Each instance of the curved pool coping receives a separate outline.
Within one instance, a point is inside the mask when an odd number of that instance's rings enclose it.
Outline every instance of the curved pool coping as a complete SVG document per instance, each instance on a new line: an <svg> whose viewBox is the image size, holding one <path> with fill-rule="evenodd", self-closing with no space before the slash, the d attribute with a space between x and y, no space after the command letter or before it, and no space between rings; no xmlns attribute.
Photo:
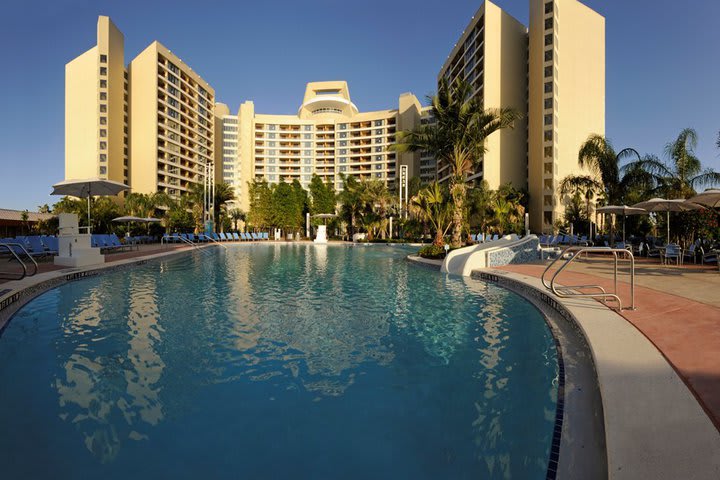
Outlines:
<svg viewBox="0 0 720 480"><path fill-rule="evenodd" d="M586 340L601 396L606 449L608 479L636 479L641 478L664 479L690 478L710 480L720 478L720 435L692 393L665 358L650 341L620 315L597 301L578 298L559 298L546 290L539 279L506 271L488 269L474 272L472 277L506 286L529 299L538 300L555 310L576 327ZM567 466L563 464L565 450L561 449L559 473ZM577 478L574 474L566 476L559 474L559 478Z"/></svg>
<svg viewBox="0 0 720 480"><path fill-rule="evenodd" d="M556 312L578 330L586 342L600 394L607 460L607 477L614 479L636 479L640 478L667 479L687 478L715 480L720 478L720 434L686 385L656 347L630 323L614 311L593 299L571 298L560 298L548 291L537 278L501 270L486 269L473 272L472 278L496 283L518 293L535 304L543 304ZM587 478L587 471L578 470L572 466L577 448L564 442L568 437L577 434L578 426L566 421L563 425L558 474L558 478ZM428 266L429 262L407 257L411 261Z"/></svg>

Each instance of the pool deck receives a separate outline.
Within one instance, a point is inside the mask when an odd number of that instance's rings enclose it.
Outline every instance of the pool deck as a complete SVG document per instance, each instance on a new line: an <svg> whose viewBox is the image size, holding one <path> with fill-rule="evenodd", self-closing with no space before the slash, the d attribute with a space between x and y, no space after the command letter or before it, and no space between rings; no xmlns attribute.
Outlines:
<svg viewBox="0 0 720 480"><path fill-rule="evenodd" d="M597 319L594 310L612 311L595 300L555 297L539 281L547 264L511 265L485 270L532 286L556 299L568 309L585 302L585 308L574 313L577 322L587 338L593 357L603 398L607 443L609 478L720 478L720 294L720 274L715 266L663 266L641 259L636 266L635 310L625 310ZM558 283L568 286L595 284L613 292L613 268L609 261L596 259L580 259L558 276ZM618 289L624 305L630 304L629 268L620 267Z"/></svg>
<svg viewBox="0 0 720 480"><path fill-rule="evenodd" d="M716 267L687 265L683 267L659 266L655 263L639 263L636 267L635 310L624 310L618 313L636 328L654 345L673 367L690 389L717 429L720 430L720 274ZM557 278L563 285L597 284L609 291L613 290L613 270L609 261L583 260L573 264ZM499 269L537 278L541 276L546 264L536 265L507 265ZM618 290L625 306L629 304L630 294L628 279L629 269L620 267Z"/></svg>

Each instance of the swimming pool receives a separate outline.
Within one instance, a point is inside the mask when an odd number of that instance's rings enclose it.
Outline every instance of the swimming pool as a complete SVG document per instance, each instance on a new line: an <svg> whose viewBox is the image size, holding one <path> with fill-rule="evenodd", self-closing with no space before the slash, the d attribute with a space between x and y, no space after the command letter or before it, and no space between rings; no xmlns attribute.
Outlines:
<svg viewBox="0 0 720 480"><path fill-rule="evenodd" d="M474 280L451 278L404 261L411 249L376 245L364 247L254 244L216 248L72 282L41 295L18 311L0 338L0 464L3 478L50 476L57 478L221 478L545 478L555 418L558 365L554 340L541 315L529 303L508 290Z"/></svg>

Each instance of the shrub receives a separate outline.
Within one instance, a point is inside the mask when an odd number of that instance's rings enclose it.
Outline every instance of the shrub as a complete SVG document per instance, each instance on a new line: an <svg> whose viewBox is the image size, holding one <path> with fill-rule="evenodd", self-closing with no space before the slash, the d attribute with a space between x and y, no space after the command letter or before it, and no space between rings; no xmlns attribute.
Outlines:
<svg viewBox="0 0 720 480"><path fill-rule="evenodd" d="M429 245L421 247L418 253L421 258L437 259L445 258L445 252L444 247L436 245Z"/></svg>

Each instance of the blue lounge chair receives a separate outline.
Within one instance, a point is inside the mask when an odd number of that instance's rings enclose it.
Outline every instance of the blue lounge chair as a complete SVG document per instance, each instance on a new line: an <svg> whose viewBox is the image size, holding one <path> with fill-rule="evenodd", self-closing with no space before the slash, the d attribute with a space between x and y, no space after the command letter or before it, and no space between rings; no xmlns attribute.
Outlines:
<svg viewBox="0 0 720 480"><path fill-rule="evenodd" d="M241 240L237 232L233 232L232 234L233 238L233 240L238 241L240 241Z"/></svg>
<svg viewBox="0 0 720 480"><path fill-rule="evenodd" d="M679 265L682 258L682 256L679 245L675 244L667 244L665 249L661 256L665 264L668 264L668 260L675 260L676 264Z"/></svg>
<svg viewBox="0 0 720 480"><path fill-rule="evenodd" d="M57 237L47 236L40 239L44 244L47 250L49 255L57 255L59 251L59 242Z"/></svg>
<svg viewBox="0 0 720 480"><path fill-rule="evenodd" d="M45 256L48 254L45 249L45 247L42 243L39 236L32 236L28 237L29 249L29 253L34 256Z"/></svg>
<svg viewBox="0 0 720 480"><path fill-rule="evenodd" d="M227 241L228 239L225 234L226 233L223 232L219 233L219 236L222 241Z"/></svg>
<svg viewBox="0 0 720 480"><path fill-rule="evenodd" d="M257 234L253 232L251 233L252 237L252 240L260 240L260 239L257 235Z"/></svg>

